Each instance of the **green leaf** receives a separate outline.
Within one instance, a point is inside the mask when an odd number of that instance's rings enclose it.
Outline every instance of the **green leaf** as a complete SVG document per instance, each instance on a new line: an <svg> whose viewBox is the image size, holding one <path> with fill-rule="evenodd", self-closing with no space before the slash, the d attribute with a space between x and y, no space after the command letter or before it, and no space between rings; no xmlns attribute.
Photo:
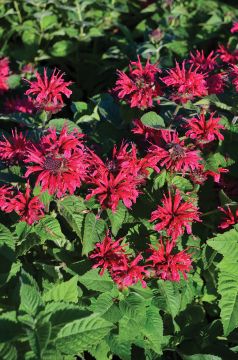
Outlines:
<svg viewBox="0 0 238 360"><path fill-rule="evenodd" d="M175 186L180 190L184 191L185 192L193 189L193 186L191 182L187 179L183 177L179 176L174 176L171 182L174 186Z"/></svg>
<svg viewBox="0 0 238 360"><path fill-rule="evenodd" d="M80 276L79 275L79 280L87 289L101 292L110 291L113 287L113 282L111 278L109 276L107 272L105 272L101 277L99 274L97 269L93 269Z"/></svg>
<svg viewBox="0 0 238 360"><path fill-rule="evenodd" d="M183 360L222 360L222 358L218 356L210 354L196 354L194 355L181 355Z"/></svg>
<svg viewBox="0 0 238 360"><path fill-rule="evenodd" d="M143 334L146 338L146 342L147 346L160 355L162 352L161 345L163 337L163 324L162 319L159 313L159 309L152 305L147 309L146 314L146 321L145 325L143 329Z"/></svg>
<svg viewBox="0 0 238 360"><path fill-rule="evenodd" d="M141 117L141 121L145 126L157 129L164 128L165 126L165 124L163 118L154 112L153 113L152 111L145 114Z"/></svg>
<svg viewBox="0 0 238 360"><path fill-rule="evenodd" d="M207 241L207 244L212 248L225 257L229 257L230 262L231 261L237 261L238 257L238 232L236 229L232 229L222 234L219 234L215 237Z"/></svg>
<svg viewBox="0 0 238 360"><path fill-rule="evenodd" d="M30 346L35 355L37 359L41 359L44 352L47 347L50 338L51 330L51 326L50 322L42 322L38 323L37 323L34 329L28 329L26 330L28 337Z"/></svg>
<svg viewBox="0 0 238 360"><path fill-rule="evenodd" d="M16 74L12 74L14 75L10 75L7 80L8 84L10 89L13 89L20 85L21 81L21 76Z"/></svg>
<svg viewBox="0 0 238 360"><path fill-rule="evenodd" d="M17 360L18 357L17 354L16 348L12 345L8 343L0 343L0 358L3 360Z"/></svg>
<svg viewBox="0 0 238 360"><path fill-rule="evenodd" d="M78 276L75 276L69 280L59 284L55 284L50 290L46 292L43 296L44 301L61 301L72 302L77 303L78 299L78 289L77 284L78 280Z"/></svg>
<svg viewBox="0 0 238 360"><path fill-rule="evenodd" d="M37 225L35 227L35 232L40 236L41 242L42 243L46 241L46 240L50 240L54 242L57 246L62 247L67 243L66 239L63 233L62 233L59 221L53 216L51 215L45 215L45 217L41 219Z"/></svg>
<svg viewBox="0 0 238 360"><path fill-rule="evenodd" d="M22 270L22 273L20 279L20 305L19 310L34 317L36 315L40 308L42 304L42 299L37 285L34 279L29 274Z"/></svg>
<svg viewBox="0 0 238 360"><path fill-rule="evenodd" d="M118 206L116 212L113 212L109 209L108 211L107 209L107 213L111 223L111 231L114 236L116 236L118 232L121 228L126 216L127 210L127 209L123 203L121 201Z"/></svg>
<svg viewBox="0 0 238 360"><path fill-rule="evenodd" d="M71 132L73 132L75 129L81 132L81 129L77 124L70 120L62 118L57 118L59 119L54 119L50 120L48 124L47 123L47 127L52 128L56 128L57 131L61 131L64 126L66 126L68 131Z"/></svg>
<svg viewBox="0 0 238 360"><path fill-rule="evenodd" d="M65 219L75 232L80 239L82 239L82 235L83 223L85 215L85 212L87 212L87 209L83 201L80 197L74 196L69 196L57 201L57 207L59 212Z"/></svg>
<svg viewBox="0 0 238 360"><path fill-rule="evenodd" d="M112 329L113 325L109 322L95 315L90 316L82 319L76 320L64 326L60 331L57 337L55 342L57 347L62 353L66 354L70 354L74 355L90 349L101 342L101 341L108 333Z"/></svg>
<svg viewBox="0 0 238 360"><path fill-rule="evenodd" d="M75 47L73 42L69 40L62 40L55 43L54 44L50 50L50 54L55 57L64 57L68 55L74 51Z"/></svg>
<svg viewBox="0 0 238 360"><path fill-rule="evenodd" d="M104 220L96 218L95 214L91 213L88 213L85 218L83 229L83 244L82 255L86 255L94 249L94 245L99 241L100 241L100 235L104 234L105 224Z"/></svg>
<svg viewBox="0 0 238 360"><path fill-rule="evenodd" d="M165 308L164 310L168 312L174 319L178 313L180 309L180 297L177 289L175 284L172 282L160 280L158 282L158 286L164 301L165 301Z"/></svg>

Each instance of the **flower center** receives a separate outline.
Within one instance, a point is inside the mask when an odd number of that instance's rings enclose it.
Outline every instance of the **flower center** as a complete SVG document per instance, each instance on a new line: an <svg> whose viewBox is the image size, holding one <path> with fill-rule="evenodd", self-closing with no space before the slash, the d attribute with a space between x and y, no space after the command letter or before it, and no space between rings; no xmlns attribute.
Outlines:
<svg viewBox="0 0 238 360"><path fill-rule="evenodd" d="M59 158L55 158L50 156L48 157L46 157L45 161L43 166L45 170L50 170L55 171L60 169L63 161L61 161L63 160Z"/></svg>
<svg viewBox="0 0 238 360"><path fill-rule="evenodd" d="M172 159L174 159L174 160L183 158L185 155L185 151L181 145L172 143L170 144L168 144L168 146L169 150L168 150L170 154Z"/></svg>

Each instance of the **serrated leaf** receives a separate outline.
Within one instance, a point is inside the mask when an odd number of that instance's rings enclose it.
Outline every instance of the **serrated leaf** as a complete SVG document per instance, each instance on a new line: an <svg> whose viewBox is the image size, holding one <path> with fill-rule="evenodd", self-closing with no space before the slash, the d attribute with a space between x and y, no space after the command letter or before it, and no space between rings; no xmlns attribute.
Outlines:
<svg viewBox="0 0 238 360"><path fill-rule="evenodd" d="M101 341L108 333L112 329L113 325L109 322L95 315L90 316L82 319L76 320L64 326L60 331L55 341L57 347L62 353L75 355L76 354L90 349Z"/></svg>
<svg viewBox="0 0 238 360"><path fill-rule="evenodd" d="M23 312L30 315L34 317L37 313L39 309L42 304L42 299L37 285L34 279L29 274L22 270L22 273L20 279L20 285L21 283L20 292L20 305L19 309Z"/></svg>
<svg viewBox="0 0 238 360"><path fill-rule="evenodd" d="M41 242L43 242L47 240L50 240L54 242L57 246L62 247L67 243L66 239L63 233L62 233L59 221L54 217L51 215L45 215L45 217L41 219L37 225L35 227L35 232L40 236Z"/></svg>
<svg viewBox="0 0 238 360"><path fill-rule="evenodd" d="M108 291L112 289L113 287L113 282L111 278L109 276L107 272L105 272L101 277L99 274L97 269L93 269L80 276L79 277L79 282L83 284L87 289L102 292Z"/></svg>
<svg viewBox="0 0 238 360"><path fill-rule="evenodd" d="M146 338L146 342L148 347L153 349L156 353L160 355L162 352L161 343L162 345L163 333L163 324L162 319L159 313L159 309L152 305L146 310L146 321L145 325L143 329L143 334Z"/></svg>
<svg viewBox="0 0 238 360"><path fill-rule="evenodd" d="M166 305L165 310L166 311L174 318L175 318L179 311L180 307L180 295L176 287L176 284L173 283L168 281L159 280L158 282L158 286Z"/></svg>
<svg viewBox="0 0 238 360"><path fill-rule="evenodd" d="M110 211L112 210L107 210L108 216L110 220L111 226L111 231L114 236L116 236L122 225L125 219L127 211L127 209L124 204L120 202L118 208L117 206L117 210L114 212Z"/></svg>
<svg viewBox="0 0 238 360"><path fill-rule="evenodd" d="M51 289L44 294L43 293L43 297L44 301L59 301L72 302L77 303L78 299L78 288L77 284L78 280L78 276L74 276L73 278L60 284L55 284L52 289Z"/></svg>
<svg viewBox="0 0 238 360"><path fill-rule="evenodd" d="M104 220L96 218L95 214L91 213L88 213L85 218L84 224L83 227L83 244L82 255L86 255L94 249L95 243L99 242L100 241L100 237L104 232L105 227L105 223Z"/></svg>
<svg viewBox="0 0 238 360"><path fill-rule="evenodd" d="M187 179L183 177L179 176L174 176L171 182L174 186L175 186L180 190L184 191L185 192L193 189L193 186L191 182Z"/></svg>
<svg viewBox="0 0 238 360"><path fill-rule="evenodd" d="M164 128L165 126L165 124L163 118L159 115L152 111L145 114L141 117L141 121L145 126L157 129Z"/></svg>
<svg viewBox="0 0 238 360"><path fill-rule="evenodd" d="M58 210L61 215L62 215L78 236L81 240L82 238L82 231L83 223L85 215L85 211L87 211L87 209L82 199L76 196L69 196L62 199L64 200L59 200L57 203Z"/></svg>
<svg viewBox="0 0 238 360"><path fill-rule="evenodd" d="M64 126L66 126L68 131L71 132L75 130L76 129L81 132L81 129L77 124L70 120L62 118L58 118L60 119L54 119L50 120L47 126L52 128L56 128L57 131L61 131Z"/></svg>

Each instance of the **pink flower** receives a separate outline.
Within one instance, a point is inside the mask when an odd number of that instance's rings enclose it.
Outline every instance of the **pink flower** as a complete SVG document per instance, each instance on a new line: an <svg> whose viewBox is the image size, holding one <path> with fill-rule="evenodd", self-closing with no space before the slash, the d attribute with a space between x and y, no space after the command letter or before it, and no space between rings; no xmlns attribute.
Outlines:
<svg viewBox="0 0 238 360"><path fill-rule="evenodd" d="M57 197L62 197L67 191L72 195L78 186L79 188L86 175L86 170L88 166L85 148L81 140L82 134L79 134L75 129L75 133L67 134L67 129L65 126L58 135L55 129L49 129L47 134L42 137L39 145L28 148L27 157L25 161L27 165L26 177L28 177L35 172L37 175L36 185L41 185L42 191L48 190L50 194L56 194Z"/></svg>
<svg viewBox="0 0 238 360"><path fill-rule="evenodd" d="M220 59L225 63L232 64L234 64L238 62L238 50L236 50L233 52L229 52L228 48L227 48L223 45L219 45L219 47L217 51L220 55Z"/></svg>
<svg viewBox="0 0 238 360"><path fill-rule="evenodd" d="M123 270L127 269L127 257L124 247L119 244L121 240L113 241L110 237L108 231L106 235L101 243L96 243L94 250L89 257L91 259L94 261L95 265L93 265L93 268L101 268L100 275L102 275L106 269L109 271L119 270Z"/></svg>
<svg viewBox="0 0 238 360"><path fill-rule="evenodd" d="M231 27L230 31L232 34L236 32L238 32L238 22L234 22L232 28Z"/></svg>
<svg viewBox="0 0 238 360"><path fill-rule="evenodd" d="M192 64L195 68L200 70L203 72L214 70L217 65L216 58L217 60L218 55L214 55L214 51L211 51L207 57L206 55L205 57L203 49L201 52L198 50L197 49L195 55L191 53L190 54L191 59L187 61L189 62L188 63Z"/></svg>
<svg viewBox="0 0 238 360"><path fill-rule="evenodd" d="M188 100L192 100L196 97L207 96L207 89L206 82L204 74L198 72L198 68L193 68L192 64L188 70L185 69L185 62L184 60L181 67L176 61L176 67L167 71L168 75L161 79L167 86L171 86L173 93L171 97L174 101L178 100L182 103L186 103Z"/></svg>
<svg viewBox="0 0 238 360"><path fill-rule="evenodd" d="M121 270L121 269L113 271L111 274L113 281L117 283L118 287L121 289L134 285L139 281L141 282L142 286L142 287L146 288L146 283L144 279L144 277L149 275L149 271L147 271L143 265L138 265L138 264L143 258L141 254L138 254L136 258L127 263L127 267L125 270Z"/></svg>
<svg viewBox="0 0 238 360"><path fill-rule="evenodd" d="M7 82L9 75L10 71L9 66L9 59L5 57L5 58L0 59L0 92L1 92L5 91L9 89L8 82Z"/></svg>
<svg viewBox="0 0 238 360"><path fill-rule="evenodd" d="M116 87L112 90L117 93L119 98L123 99L129 103L131 107L138 107L143 109L148 108L153 106L153 100L158 97L162 95L162 91L160 86L156 78L159 73L162 71L155 65L150 64L149 59L147 61L145 67L142 66L139 55L137 62L131 62L131 65L129 67L129 73L128 75L122 71L118 71L119 78L116 82ZM156 101L159 103L159 100Z"/></svg>
<svg viewBox="0 0 238 360"><path fill-rule="evenodd" d="M174 254L171 253L173 249L174 244L167 241L165 247L161 239L158 249L151 247L151 256L147 260L147 262L152 262L151 268L155 271L156 276L162 279L176 282L180 281L180 272L186 281L187 277L186 273L190 271L192 267L191 255L184 250Z"/></svg>
<svg viewBox="0 0 238 360"><path fill-rule="evenodd" d="M224 92L224 88L226 83L227 76L228 75L225 72L214 74L207 76L206 81L207 86L208 90L208 94L220 94Z"/></svg>
<svg viewBox="0 0 238 360"><path fill-rule="evenodd" d="M180 236L184 234L185 230L189 235L192 232L191 225L193 221L200 221L199 216L198 208L190 201L184 201L181 196L179 191L177 189L173 197L170 192L168 198L165 194L162 202L162 206L158 206L157 210L153 211L151 215L151 221L159 220L160 222L155 225L155 230L160 231L165 229L167 236L172 237L173 242Z"/></svg>
<svg viewBox="0 0 238 360"><path fill-rule="evenodd" d="M35 112L35 108L31 99L29 98L24 98L17 97L13 98L7 98L4 103L4 112L8 113L12 113L16 112L25 113L31 114Z"/></svg>
<svg viewBox="0 0 238 360"><path fill-rule="evenodd" d="M8 207L12 198L13 198L13 190L11 186L9 186L3 185L5 186L0 186L0 209L1 211L5 211Z"/></svg>
<svg viewBox="0 0 238 360"><path fill-rule="evenodd" d="M221 118L219 117L214 118L215 112L211 113L209 119L206 121L204 112L203 114L202 112L198 118L192 118L187 120L187 126L185 126L189 129L185 134L186 136L196 140L198 142L203 143L207 143L216 140L224 140L224 137L220 132L221 129L224 129L224 127L220 122Z"/></svg>
<svg viewBox="0 0 238 360"><path fill-rule="evenodd" d="M232 65L231 78L232 76L232 83L235 87L235 88L238 93L238 66L236 65Z"/></svg>
<svg viewBox="0 0 238 360"><path fill-rule="evenodd" d="M3 134L3 139L0 143L0 159L4 161L6 161L12 164L21 162L25 159L27 150L28 148L32 143L28 140L26 139L25 135L22 134L24 133L17 133L17 129L13 130L12 131L12 136L7 139Z"/></svg>
<svg viewBox="0 0 238 360"><path fill-rule="evenodd" d="M182 172L183 175L187 172L193 171L199 167L199 163L201 159L197 150L191 150L189 147L185 146L184 141L179 139L177 132L171 131L166 130L161 132L161 145L152 145L148 150L151 166L156 169L156 164L160 167L164 167L168 170L175 172Z"/></svg>
<svg viewBox="0 0 238 360"><path fill-rule="evenodd" d="M114 146L112 160L107 160L105 164L97 155L92 152L90 161L91 165L89 169L88 183L92 184L94 188L89 189L90 193L86 197L87 200L94 196L97 196L102 208L109 208L114 212L116 211L119 201L122 200L125 206L129 208L136 202L136 200L140 193L139 188L145 181L145 179L148 175L147 168L149 164L146 158L142 159L138 159L136 153L136 149L133 144L130 151L128 151L128 144L126 144L121 146L118 151Z"/></svg>
<svg viewBox="0 0 238 360"><path fill-rule="evenodd" d="M220 225L219 224L219 228L224 229L226 229L235 224L238 223L238 209L236 209L235 213L232 212L229 206L227 206L227 209L221 208L223 207L218 207L219 210L223 212L226 216L222 221Z"/></svg>
<svg viewBox="0 0 238 360"><path fill-rule="evenodd" d="M5 210L6 212L10 212L15 211L20 217L20 221L24 221L31 225L37 221L42 217L44 216L44 206L43 204L37 196L31 198L31 191L29 183L27 183L25 194L19 191L16 196L15 196L11 199L10 203Z"/></svg>
<svg viewBox="0 0 238 360"><path fill-rule="evenodd" d="M35 73L37 81L30 81L26 79L24 80L30 84L30 88L24 93L33 97L33 102L35 107L42 110L49 111L55 113L61 110L64 105L62 97L63 93L68 99L72 92L67 87L73 83L70 81L66 83L63 79L63 73L54 69L53 73L48 80L46 69L44 69L44 75L42 78L38 72Z"/></svg>
<svg viewBox="0 0 238 360"><path fill-rule="evenodd" d="M149 128L142 123L141 120L137 119L133 121L134 128L132 130L133 133L136 134L141 135L147 140L153 143L155 143L157 142L157 138L161 137L160 129Z"/></svg>

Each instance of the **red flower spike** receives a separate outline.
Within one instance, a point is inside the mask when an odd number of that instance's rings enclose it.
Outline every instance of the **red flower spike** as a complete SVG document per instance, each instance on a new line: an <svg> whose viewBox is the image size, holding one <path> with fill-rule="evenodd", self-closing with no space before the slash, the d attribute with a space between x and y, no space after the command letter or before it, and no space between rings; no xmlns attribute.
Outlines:
<svg viewBox="0 0 238 360"><path fill-rule="evenodd" d="M6 138L3 134L3 139L0 143L0 158L2 161L6 161L12 164L22 162L26 158L26 154L28 147L32 145L31 141L27 140L24 134L22 133L17 133L17 129L13 130L12 131L12 136L8 138Z"/></svg>
<svg viewBox="0 0 238 360"><path fill-rule="evenodd" d="M217 51L219 55L221 60L225 63L232 64L234 64L238 62L238 50L236 50L233 52L229 52L229 49L223 45L219 45L219 47Z"/></svg>
<svg viewBox="0 0 238 360"><path fill-rule="evenodd" d="M202 160L197 150L191 150L189 147L185 146L184 141L180 140L177 133L173 131L163 130L165 131L161 131L161 145L152 145L148 150L148 157L150 162L150 166L156 169L158 164L159 168L164 167L172 172L182 172L182 174L198 169Z"/></svg>
<svg viewBox="0 0 238 360"><path fill-rule="evenodd" d="M7 80L8 80L9 75L10 71L9 66L9 59L7 58L3 58L1 59L0 60L0 91L1 93L8 90L9 88Z"/></svg>
<svg viewBox="0 0 238 360"><path fill-rule="evenodd" d="M204 74L198 72L198 68L194 68L192 64L188 70L185 69L185 62L184 60L181 67L176 61L176 67L167 71L168 75L161 79L166 85L172 87L173 93L171 97L174 101L178 101L185 104L188 100L192 100L196 97L200 97L208 95L206 81Z"/></svg>
<svg viewBox="0 0 238 360"><path fill-rule="evenodd" d="M36 185L41 185L43 191L48 190L51 195L56 194L57 197L61 197L67 193L73 194L77 187L80 187L82 182L85 178L88 165L86 157L86 150L81 140L82 135L76 131L74 133L68 134L66 128L63 128L58 136L55 129L49 129L47 134L41 138L41 144L38 146L33 146L28 149L26 161L27 169L25 176L28 177L34 173L38 174Z"/></svg>
<svg viewBox="0 0 238 360"><path fill-rule="evenodd" d="M141 282L143 288L147 287L145 280L144 281L145 276L149 276L149 271L145 269L145 266L139 265L138 264L143 258L141 254L138 254L136 258L129 262L128 261L127 267L125 270L121 270L121 269L113 271L111 274L113 281L117 283L118 287L121 289L134 285L139 281Z"/></svg>
<svg viewBox="0 0 238 360"><path fill-rule="evenodd" d="M238 223L238 208L235 212L235 213L232 212L229 206L226 208L227 209L220 207L217 208L227 216L224 218L219 226L219 228L224 229L226 229L235 224Z"/></svg>
<svg viewBox="0 0 238 360"><path fill-rule="evenodd" d="M155 230L160 231L165 229L167 236L171 237L173 242L180 236L184 234L185 230L188 234L192 234L191 226L193 221L200 221L198 209L191 201L187 201L183 200L178 190L177 189L173 197L170 192L167 198L165 194L162 201L162 206L158 206L156 210L152 212L150 222L158 220L161 221L155 225Z"/></svg>
<svg viewBox="0 0 238 360"><path fill-rule="evenodd" d="M185 135L190 138L196 140L197 142L202 144L210 142L216 140L224 140L224 137L220 132L221 129L224 129L224 127L220 122L221 118L219 117L214 118L215 112L211 113L209 119L206 121L204 112L203 114L202 112L198 118L192 118L187 120L187 126L186 126L189 130L187 131Z"/></svg>
<svg viewBox="0 0 238 360"><path fill-rule="evenodd" d="M156 77L161 71L156 65L150 64L149 59L148 59L146 64L143 68L140 59L138 55L138 61L130 63L129 71L128 75L122 71L118 71L119 78L116 82L116 87L112 90L117 93L119 98L123 99L129 103L131 107L137 107L143 109L149 108L153 106L153 99L157 97L162 95L162 90L160 86L157 81ZM160 102L157 100L158 104Z"/></svg>
<svg viewBox="0 0 238 360"><path fill-rule="evenodd" d="M147 260L148 263L152 262L151 268L155 271L156 276L162 279L171 281L176 282L180 281L180 272L186 281L187 277L187 273L192 269L192 265L191 255L184 250L179 252L175 254L172 254L173 244L167 241L165 247L161 239L158 249L156 249L151 246L150 251L151 251L151 255Z"/></svg>
<svg viewBox="0 0 238 360"><path fill-rule="evenodd" d="M232 34L238 32L238 22L234 22L232 28L231 27L230 31Z"/></svg>
<svg viewBox="0 0 238 360"><path fill-rule="evenodd" d="M195 68L200 70L204 72L210 71L215 69L217 65L216 58L217 60L218 55L214 55L214 51L211 51L207 57L206 55L205 57L203 49L201 52L198 50L197 49L195 54L190 53L190 60L188 60L188 63L192 64Z"/></svg>
<svg viewBox="0 0 238 360"><path fill-rule="evenodd" d="M34 105L36 108L54 113L60 111L64 105L62 97L63 93L68 99L73 92L67 88L73 83L71 81L67 82L64 81L63 78L64 73L61 73L55 69L54 69L53 73L50 78L47 77L47 73L44 67L44 75L41 77L37 71L35 74L37 81L30 81L26 79L24 80L30 84L30 88L24 94L32 96Z"/></svg>
<svg viewBox="0 0 238 360"><path fill-rule="evenodd" d="M89 190L90 192L86 198L87 200L94 196L97 196L102 207L103 208L109 208L114 212L116 211L119 201L122 200L125 206L129 208L136 202L136 200L140 193L139 187L144 184L145 180L148 175L147 167L149 167L149 162L147 158L139 159L137 158L136 149L133 144L130 151L128 151L128 144L123 144L118 151L114 146L112 159L107 161L104 165L102 160L95 154L91 151L90 160L91 166L89 169L88 183L93 185L94 187Z"/></svg>
<svg viewBox="0 0 238 360"><path fill-rule="evenodd" d="M5 210L6 212L10 212L15 211L20 217L20 221L24 221L31 225L37 221L42 217L44 216L44 206L43 204L37 196L31 198L31 191L29 183L27 183L25 194L19 191L16 196L15 196L10 200L10 204L8 206Z"/></svg>
<svg viewBox="0 0 238 360"><path fill-rule="evenodd" d="M95 264L92 268L101 268L100 275L104 275L102 274L106 271L104 270L113 271L117 268L117 271L127 269L127 256L125 252L124 246L121 246L120 243L121 240L113 241L110 237L108 231L106 235L101 243L96 243L94 251L89 256L90 260L91 258Z"/></svg>
<svg viewBox="0 0 238 360"><path fill-rule="evenodd" d="M4 105L4 112L8 113L12 113L17 112L31 114L35 112L35 107L33 104L32 100L29 98L24 98L16 97L14 98L9 98L5 100Z"/></svg>

